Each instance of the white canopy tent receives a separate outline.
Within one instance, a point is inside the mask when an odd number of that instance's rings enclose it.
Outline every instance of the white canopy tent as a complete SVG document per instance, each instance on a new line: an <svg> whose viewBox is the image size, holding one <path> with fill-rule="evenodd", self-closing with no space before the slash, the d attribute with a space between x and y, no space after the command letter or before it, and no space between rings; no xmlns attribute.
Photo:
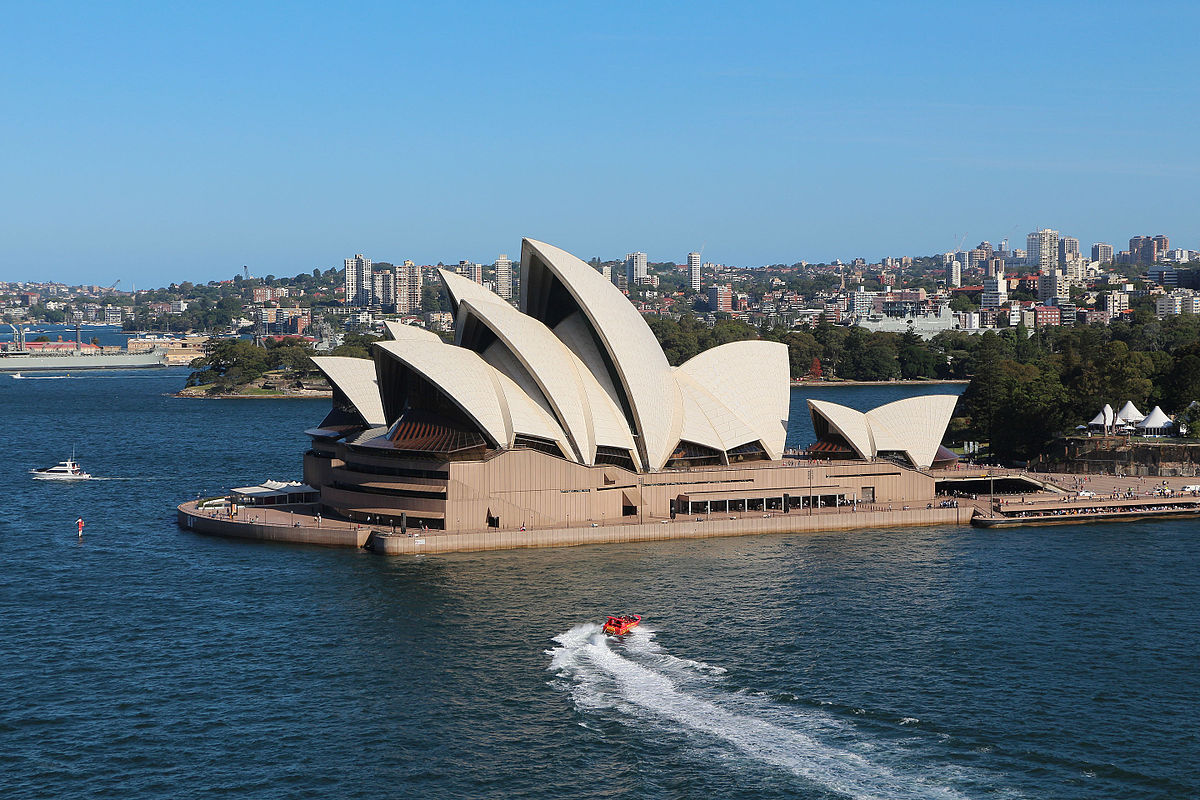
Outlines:
<svg viewBox="0 0 1200 800"><path fill-rule="evenodd" d="M1127 401L1116 415L1117 421L1131 424L1135 424L1141 421L1145 416L1137 409L1131 401Z"/></svg>
<svg viewBox="0 0 1200 800"><path fill-rule="evenodd" d="M1089 427L1093 427L1103 429L1107 429L1113 425L1115 417L1112 407L1106 403L1101 410L1089 423Z"/></svg>
<svg viewBox="0 0 1200 800"><path fill-rule="evenodd" d="M1137 423L1136 427L1141 434L1149 436L1159 436L1166 435L1173 424L1169 417L1163 412L1159 406L1155 406L1147 416Z"/></svg>

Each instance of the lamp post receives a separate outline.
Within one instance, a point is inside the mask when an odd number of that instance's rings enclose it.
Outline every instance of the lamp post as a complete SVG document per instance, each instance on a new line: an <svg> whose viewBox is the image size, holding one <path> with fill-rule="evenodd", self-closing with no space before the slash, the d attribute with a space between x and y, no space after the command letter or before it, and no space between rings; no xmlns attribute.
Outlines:
<svg viewBox="0 0 1200 800"><path fill-rule="evenodd" d="M807 471L808 483L806 500L808 508L808 515L812 515L812 508L813 502L812 493L813 471L810 467Z"/></svg>

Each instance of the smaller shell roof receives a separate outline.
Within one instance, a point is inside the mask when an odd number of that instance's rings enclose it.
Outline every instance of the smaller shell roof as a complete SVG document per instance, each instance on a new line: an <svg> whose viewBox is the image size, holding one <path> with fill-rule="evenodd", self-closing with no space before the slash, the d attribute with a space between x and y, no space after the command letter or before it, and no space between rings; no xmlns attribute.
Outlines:
<svg viewBox="0 0 1200 800"><path fill-rule="evenodd" d="M820 414L830 425L858 454L862 458L871 459L876 453L866 416L861 412L832 402L808 399L807 402L811 410Z"/></svg>
<svg viewBox="0 0 1200 800"><path fill-rule="evenodd" d="M494 442L506 447L511 441L511 420L495 378L496 371L472 351L437 343L418 341L382 342L375 344L378 348L405 364L436 386L469 417Z"/></svg>
<svg viewBox="0 0 1200 800"><path fill-rule="evenodd" d="M871 459L887 451L904 453L913 465L922 469L929 468L938 457L939 446L958 399L957 395L939 395L916 396L895 401L865 412L830 402L811 399L807 401L814 418L814 426L818 415L850 445L862 459Z"/></svg>
<svg viewBox="0 0 1200 800"><path fill-rule="evenodd" d="M313 363L347 398L367 423L372 426L385 424L385 416L377 382L374 360L339 356L312 357Z"/></svg>

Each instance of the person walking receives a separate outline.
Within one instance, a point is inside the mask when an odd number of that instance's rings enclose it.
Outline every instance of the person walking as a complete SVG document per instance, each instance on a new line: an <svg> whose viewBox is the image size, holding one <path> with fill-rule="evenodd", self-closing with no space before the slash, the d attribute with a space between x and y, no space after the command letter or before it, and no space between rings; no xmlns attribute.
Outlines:
<svg viewBox="0 0 1200 800"><path fill-rule="evenodd" d="M76 522L77 528L77 537L81 540L85 524L83 518L79 517Z"/></svg>

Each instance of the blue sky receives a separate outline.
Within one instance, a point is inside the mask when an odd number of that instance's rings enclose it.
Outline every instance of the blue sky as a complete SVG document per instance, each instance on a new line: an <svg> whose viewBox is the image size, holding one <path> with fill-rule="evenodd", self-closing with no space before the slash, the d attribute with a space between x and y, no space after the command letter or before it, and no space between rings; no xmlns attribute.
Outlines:
<svg viewBox="0 0 1200 800"><path fill-rule="evenodd" d="M355 3L52 3L9 4L0 31L0 175L0 279L52 279L145 286L229 277L246 263L254 274L294 275L362 251L377 260L490 261L500 252L517 255L521 236L545 239L585 258L645 250L652 260L680 260L703 244L705 259L745 265L940 252L966 241L1017 239L1040 225L1122 249L1131 235L1167 233L1178 246L1200 248L1198 120L1200 93L1194 44L1200 4L1014 3L801 3L707 4Z"/></svg>

